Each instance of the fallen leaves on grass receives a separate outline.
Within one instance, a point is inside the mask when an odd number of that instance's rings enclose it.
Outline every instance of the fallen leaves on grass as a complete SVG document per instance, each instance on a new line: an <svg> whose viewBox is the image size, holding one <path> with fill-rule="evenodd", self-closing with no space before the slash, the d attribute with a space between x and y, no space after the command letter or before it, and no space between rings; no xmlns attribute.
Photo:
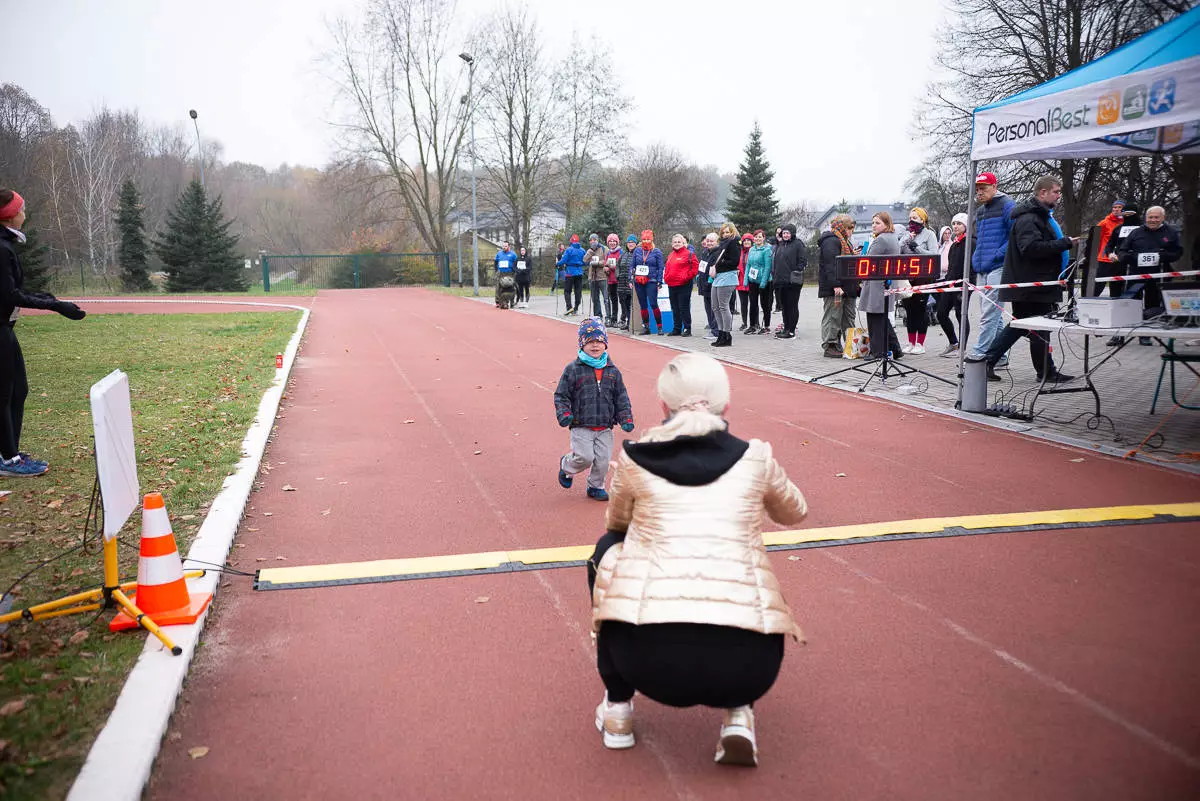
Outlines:
<svg viewBox="0 0 1200 801"><path fill-rule="evenodd" d="M76 645L81 643L87 639L89 635L88 630L80 630L71 635L67 642L71 645Z"/></svg>
<svg viewBox="0 0 1200 801"><path fill-rule="evenodd" d="M28 698L21 698L6 703L0 707L0 717L7 717L19 713L25 709Z"/></svg>

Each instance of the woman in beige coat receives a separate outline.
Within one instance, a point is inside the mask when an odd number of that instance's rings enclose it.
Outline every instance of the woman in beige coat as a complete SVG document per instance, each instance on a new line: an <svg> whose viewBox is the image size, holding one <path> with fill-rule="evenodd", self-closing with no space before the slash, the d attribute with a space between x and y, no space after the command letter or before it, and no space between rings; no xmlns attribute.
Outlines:
<svg viewBox="0 0 1200 801"><path fill-rule="evenodd" d="M731 395L727 376L721 364L705 354L685 353L669 362L659 376L657 390L666 421L635 443L627 442L616 464L604 534L589 564L599 672L607 693L596 712L596 724L608 749L634 746L632 697L637 692L672 707L703 705L726 710L715 760L724 764L757 765L752 704L768 692L781 668L785 635L801 636L771 568L762 539L763 512L784 525L799 523L807 514L805 499L772 455L770 445L758 440L743 441L729 434L723 416Z"/></svg>

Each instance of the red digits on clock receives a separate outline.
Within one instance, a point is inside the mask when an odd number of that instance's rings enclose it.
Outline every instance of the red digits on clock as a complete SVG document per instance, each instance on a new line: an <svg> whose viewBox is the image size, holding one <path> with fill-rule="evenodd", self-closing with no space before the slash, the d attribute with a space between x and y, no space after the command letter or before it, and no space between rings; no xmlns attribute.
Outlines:
<svg viewBox="0 0 1200 801"><path fill-rule="evenodd" d="M870 260L863 258L858 260L857 265L857 276L861 278L865 278L869 276L870 270Z"/></svg>

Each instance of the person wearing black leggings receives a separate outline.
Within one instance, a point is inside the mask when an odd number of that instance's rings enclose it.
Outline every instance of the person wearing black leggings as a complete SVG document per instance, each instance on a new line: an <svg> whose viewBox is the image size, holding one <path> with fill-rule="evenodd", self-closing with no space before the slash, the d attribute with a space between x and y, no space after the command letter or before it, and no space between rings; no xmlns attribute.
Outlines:
<svg viewBox="0 0 1200 801"><path fill-rule="evenodd" d="M769 691L781 669L786 635L801 636L772 572L762 540L763 513L782 525L795 525L807 515L807 502L771 453L769 444L733 437L723 416L729 402L729 382L723 366L709 355L691 352L678 355L660 372L656 390L668 420L644 434L639 442L627 442L617 461L606 518L606 532L599 540L587 567L599 672L606 693L593 718L606 748L623 749L635 746L633 696L637 693L672 707L709 706L725 711L715 756L718 764L755 766L758 760L753 705Z"/></svg>
<svg viewBox="0 0 1200 801"><path fill-rule="evenodd" d="M789 339L794 337L799 317L798 305L804 278L804 271L807 265L807 250L804 244L797 239L795 226L791 224L782 226L780 243L774 248L772 263L772 275L779 298L779 308L783 321L783 329L775 335L779 338Z"/></svg>
<svg viewBox="0 0 1200 801"><path fill-rule="evenodd" d="M73 320L82 320L87 314L76 304L60 300L47 293L25 291L18 249L27 240L21 229L26 218L25 202L21 195L10 189L0 187L0 477L30 477L44 474L49 468L48 463L21 451L19 444L23 426L24 405L29 389L24 359L15 331L21 308L49 310Z"/></svg>

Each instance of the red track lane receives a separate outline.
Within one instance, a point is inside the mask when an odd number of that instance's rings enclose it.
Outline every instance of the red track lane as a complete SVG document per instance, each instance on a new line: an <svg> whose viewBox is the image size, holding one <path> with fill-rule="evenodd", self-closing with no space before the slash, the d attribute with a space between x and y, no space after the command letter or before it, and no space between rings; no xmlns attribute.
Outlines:
<svg viewBox="0 0 1200 801"><path fill-rule="evenodd" d="M780 680L759 706L760 769L724 770L711 764L719 718L712 710L670 710L642 699L637 708L638 747L628 753L606 752L591 722L601 692L588 637L588 598L580 569L255 594L244 579L228 578L152 780L149 798L708 798L1003 799L1188 798L1200 785L1200 731L1194 713L1200 661L1200 542L1183 524L961 537L779 553L772 560L811 644L791 647ZM596 539L604 506L558 487L553 476L567 437L553 422L550 393L575 348L574 327L421 290L326 292L320 296L267 460L272 465L239 533L240 569L585 543ZM794 381L732 369L734 434L766 438L810 501L812 526L914 517L1135 503L1190 501L1200 498L1200 480L1150 466L1128 463ZM655 422L654 377L673 352L646 342L614 337L611 354L626 376L640 428ZM186 749L204 745L209 755L192 761Z"/></svg>

